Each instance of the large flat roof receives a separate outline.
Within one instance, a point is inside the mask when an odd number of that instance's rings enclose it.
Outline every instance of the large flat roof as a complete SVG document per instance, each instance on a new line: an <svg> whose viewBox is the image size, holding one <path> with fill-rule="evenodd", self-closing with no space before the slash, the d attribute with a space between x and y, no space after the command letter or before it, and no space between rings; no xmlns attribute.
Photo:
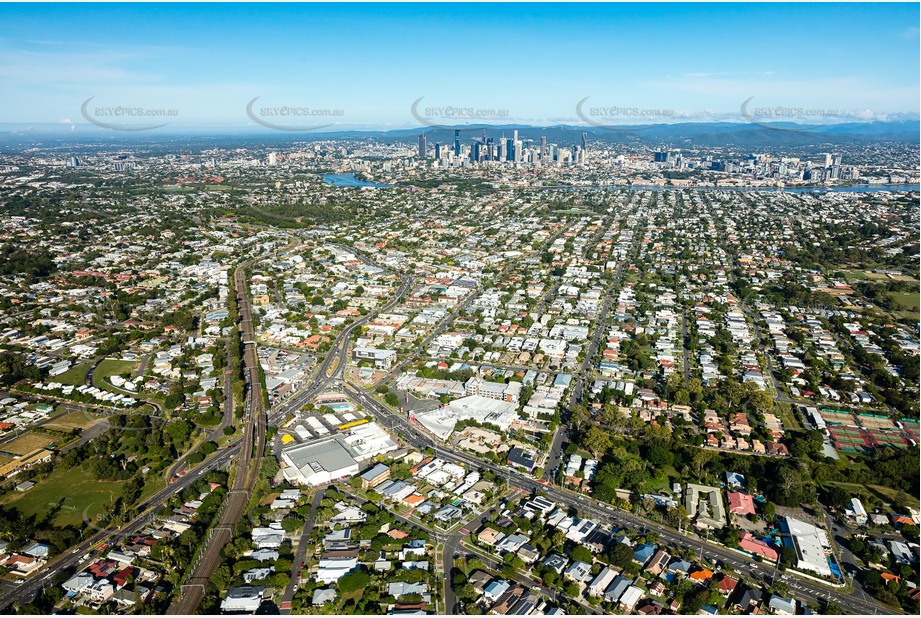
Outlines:
<svg viewBox="0 0 921 618"><path fill-rule="evenodd" d="M416 414L417 421L430 431L443 440L449 437L458 421L463 420L475 420L481 423L491 423L506 431L510 425L517 417L517 404L510 403L476 395L472 395L455 400L443 408Z"/></svg>
<svg viewBox="0 0 921 618"><path fill-rule="evenodd" d="M798 568L804 568L826 576L831 576L831 570L828 564L824 548L829 542L825 531L806 522L787 516L784 520L798 557Z"/></svg>
<svg viewBox="0 0 921 618"><path fill-rule="evenodd" d="M299 445L286 449L285 454L294 466L301 470L310 470L317 472L321 470L332 471L343 469L357 463L346 447L337 436L334 436Z"/></svg>
<svg viewBox="0 0 921 618"><path fill-rule="evenodd" d="M349 431L290 446L284 449L283 456L295 467L309 476L308 471L317 472L322 471L333 472L347 468L378 454L394 450L399 446L385 430L375 423L371 422L353 428Z"/></svg>

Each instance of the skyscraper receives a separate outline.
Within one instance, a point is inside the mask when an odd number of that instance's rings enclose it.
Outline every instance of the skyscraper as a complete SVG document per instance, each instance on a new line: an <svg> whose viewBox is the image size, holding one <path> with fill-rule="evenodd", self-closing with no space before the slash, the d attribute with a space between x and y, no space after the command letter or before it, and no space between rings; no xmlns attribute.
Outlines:
<svg viewBox="0 0 921 618"><path fill-rule="evenodd" d="M418 136L418 158L422 160L426 159L427 142L427 138L425 133L423 133Z"/></svg>
<svg viewBox="0 0 921 618"><path fill-rule="evenodd" d="M441 158L441 145L440 143L436 143L434 147L435 149L435 153L434 155L436 160L440 160Z"/></svg>
<svg viewBox="0 0 921 618"><path fill-rule="evenodd" d="M460 157L461 148L460 147L460 131L455 128L454 137L454 151L455 157Z"/></svg>
<svg viewBox="0 0 921 618"><path fill-rule="evenodd" d="M547 143L546 136L541 136L540 149L540 159L542 163L545 163L547 159Z"/></svg>

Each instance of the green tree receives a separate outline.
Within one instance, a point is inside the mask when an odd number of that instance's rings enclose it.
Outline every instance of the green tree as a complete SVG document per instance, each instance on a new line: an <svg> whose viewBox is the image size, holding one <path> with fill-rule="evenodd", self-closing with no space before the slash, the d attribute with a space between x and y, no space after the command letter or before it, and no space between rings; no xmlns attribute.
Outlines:
<svg viewBox="0 0 921 618"><path fill-rule="evenodd" d="M362 570L358 570L350 573L339 579L337 585L339 591L343 594L352 594L362 590L370 583L371 579L369 574Z"/></svg>
<svg viewBox="0 0 921 618"><path fill-rule="evenodd" d="M796 552L792 547L784 546L781 551L780 560L780 564L785 567L792 567L797 563L798 559Z"/></svg>
<svg viewBox="0 0 921 618"><path fill-rule="evenodd" d="M612 446L610 435L602 429L593 426L586 431L582 441L583 446L592 453L596 460Z"/></svg>
<svg viewBox="0 0 921 618"><path fill-rule="evenodd" d="M633 558L633 550L628 545L621 543L617 543L610 552L610 559L611 563L623 569L627 569L631 566Z"/></svg>
<svg viewBox="0 0 921 618"><path fill-rule="evenodd" d="M590 564L593 562L593 557L591 551L583 545L578 545L574 547L571 553L571 557L573 561L579 561L586 562Z"/></svg>

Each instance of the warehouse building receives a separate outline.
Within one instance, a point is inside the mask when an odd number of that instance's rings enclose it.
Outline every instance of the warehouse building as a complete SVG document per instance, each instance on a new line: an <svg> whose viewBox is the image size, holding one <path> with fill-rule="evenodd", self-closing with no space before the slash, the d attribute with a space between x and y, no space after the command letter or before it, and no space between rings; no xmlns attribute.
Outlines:
<svg viewBox="0 0 921 618"><path fill-rule="evenodd" d="M285 448L282 453L282 471L286 479L293 484L316 486L357 475L363 464L378 455L398 449L398 443L376 423L366 423L341 433Z"/></svg>

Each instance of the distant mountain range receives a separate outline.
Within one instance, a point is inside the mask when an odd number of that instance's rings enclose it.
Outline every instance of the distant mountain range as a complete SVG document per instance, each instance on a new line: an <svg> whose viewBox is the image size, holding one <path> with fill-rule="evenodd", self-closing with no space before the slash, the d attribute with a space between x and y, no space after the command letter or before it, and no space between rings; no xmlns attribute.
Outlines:
<svg viewBox="0 0 921 618"><path fill-rule="evenodd" d="M818 125L800 125L793 123L765 123L755 124L734 122L653 124L605 128L593 126L558 125L543 127L524 127L512 125L489 125L445 127L426 127L377 132L371 131L345 131L327 134L345 138L371 136L383 139L415 140L420 133L426 133L428 143L454 144L454 129L461 129L460 139L464 142L480 139L484 128L488 137L496 139L503 134L509 138L517 128L520 139L538 140L545 135L548 142L559 144L578 144L585 132L589 141L598 140L613 143L642 143L651 145L668 143L673 146L799 146L823 143L837 144L878 141L893 141L911 143L921 143L921 122L903 120L899 121Z"/></svg>
<svg viewBox="0 0 921 618"><path fill-rule="evenodd" d="M482 138L483 131L497 142L500 136L511 137L514 130L518 130L520 139L538 141L544 135L548 142L561 145L578 144L584 132L589 141L669 147L783 147L854 144L886 141L914 144L921 144L921 123L917 120L899 120L815 125L789 123L697 122L604 127L594 126L556 125L543 127L512 125L465 125L438 127L427 126L386 130L375 130L363 128L296 132L275 131L257 126L217 125L213 126L169 125L155 130L130 132L105 129L89 124L72 125L60 124L0 124L0 143L6 151L26 146L76 146L182 142L188 145L203 143L216 146L232 143L239 145L251 144L280 145L304 141L372 139L390 142L414 142L420 133L425 133L429 144L454 145L454 129L459 129L461 142L469 143Z"/></svg>

